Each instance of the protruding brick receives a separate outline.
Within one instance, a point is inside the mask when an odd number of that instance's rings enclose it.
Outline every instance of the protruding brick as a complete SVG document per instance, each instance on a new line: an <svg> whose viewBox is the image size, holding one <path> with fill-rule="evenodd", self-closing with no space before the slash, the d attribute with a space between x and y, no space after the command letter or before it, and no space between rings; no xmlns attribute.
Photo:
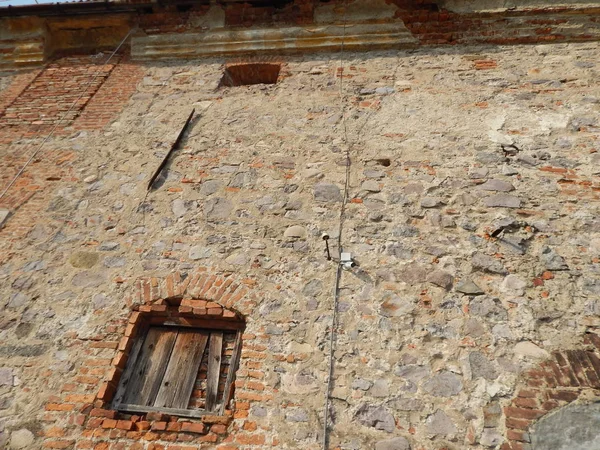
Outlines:
<svg viewBox="0 0 600 450"><path fill-rule="evenodd" d="M188 422L182 422L181 431L183 432L198 433L202 434L206 432L206 428L204 424L200 423Z"/></svg>

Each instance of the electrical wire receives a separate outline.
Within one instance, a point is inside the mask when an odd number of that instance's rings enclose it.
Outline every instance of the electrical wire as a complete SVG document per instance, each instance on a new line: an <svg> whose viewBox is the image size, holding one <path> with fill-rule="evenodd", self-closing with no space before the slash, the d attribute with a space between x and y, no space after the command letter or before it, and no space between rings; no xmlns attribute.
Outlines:
<svg viewBox="0 0 600 450"><path fill-rule="evenodd" d="M345 4L343 18L343 31L340 50L340 73L339 94L341 105L341 118L345 147L345 166L346 166L344 191L340 211L337 242L340 255L342 250L342 234L349 189L349 185L351 164L346 122L345 118L346 106L344 95L343 79L346 29L346 12L347 6ZM342 263L338 260L333 296L333 305L332 318L329 343L329 361L327 383L325 395L323 431L323 450L327 450L329 441L329 424L330 394L332 390L333 384L335 340L338 323L339 289L342 272Z"/></svg>
<svg viewBox="0 0 600 450"><path fill-rule="evenodd" d="M110 61L119 50L135 29L133 27L107 59L94 74L92 77L82 89L81 93L77 99L72 104L69 108L54 126L49 133L40 144L27 161L0 195L0 200L5 196L8 191L23 173L42 148L73 109L75 106L87 91L90 86L95 80L104 66L110 62Z"/></svg>

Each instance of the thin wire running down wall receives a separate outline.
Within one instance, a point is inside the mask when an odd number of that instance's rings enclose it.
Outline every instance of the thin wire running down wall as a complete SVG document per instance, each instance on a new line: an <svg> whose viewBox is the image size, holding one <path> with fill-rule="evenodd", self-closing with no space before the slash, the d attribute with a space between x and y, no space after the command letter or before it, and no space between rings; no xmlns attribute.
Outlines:
<svg viewBox="0 0 600 450"><path fill-rule="evenodd" d="M342 274L342 264L338 260L334 286L332 312L332 319L330 333L330 341L328 374L324 406L323 439L323 450L327 450L329 445L329 421L331 401L330 397L333 387L333 378L335 366L334 356L338 321L339 288ZM341 121L343 133L343 138L346 149L345 154L346 163L345 182L339 221L338 232L338 250L341 256L342 246L342 235L349 188L351 163L346 121L345 119L346 111L346 102L344 96L343 75L344 67L346 24L346 7L344 7L343 26L343 32L340 53L340 62L339 75L340 79L339 88L339 95L341 107Z"/></svg>

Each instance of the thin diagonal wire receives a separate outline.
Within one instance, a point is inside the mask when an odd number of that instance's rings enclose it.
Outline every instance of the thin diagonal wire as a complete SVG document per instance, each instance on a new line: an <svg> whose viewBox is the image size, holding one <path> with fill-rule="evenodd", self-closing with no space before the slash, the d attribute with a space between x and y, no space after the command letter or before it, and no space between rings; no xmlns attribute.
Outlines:
<svg viewBox="0 0 600 450"><path fill-rule="evenodd" d="M103 67L106 66L123 45L134 30L135 29L131 29L108 58L94 74L84 87L80 95L54 126L44 140L40 144L27 161L0 195L0 200L4 197L8 191L23 173L45 144L68 115L73 109L77 103L85 94L90 86L95 80Z"/></svg>

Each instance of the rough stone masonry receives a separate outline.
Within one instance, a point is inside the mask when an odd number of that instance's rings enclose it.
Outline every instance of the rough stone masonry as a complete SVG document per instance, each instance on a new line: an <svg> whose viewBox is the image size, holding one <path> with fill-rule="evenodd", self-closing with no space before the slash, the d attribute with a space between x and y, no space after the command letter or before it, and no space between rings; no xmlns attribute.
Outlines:
<svg viewBox="0 0 600 450"><path fill-rule="evenodd" d="M10 449L188 449L321 448L336 262L326 260L323 232L337 242L342 201L348 195L341 243L359 265L341 273L329 435L330 449L600 449L597 406L600 390L600 54L596 41L515 45L424 46L412 49L277 55L249 59L282 64L278 83L219 88L225 64L244 58L214 56L188 60L135 62L124 56L104 71L76 114L53 135L0 204L4 210L0 262L0 447ZM182 298L179 309L242 312L246 322L233 399L225 415L192 420L158 413L128 414L111 410L111 400L139 314L165 314L169 298ZM71 99L76 86L65 77L93 73L103 55L61 57L44 67L3 73L0 83L1 186L6 186L48 133L45 121ZM197 115L153 191L146 190L149 178L164 157L193 107ZM589 426L564 436L574 417L584 417ZM34 91L40 103L36 108L20 100Z"/></svg>

